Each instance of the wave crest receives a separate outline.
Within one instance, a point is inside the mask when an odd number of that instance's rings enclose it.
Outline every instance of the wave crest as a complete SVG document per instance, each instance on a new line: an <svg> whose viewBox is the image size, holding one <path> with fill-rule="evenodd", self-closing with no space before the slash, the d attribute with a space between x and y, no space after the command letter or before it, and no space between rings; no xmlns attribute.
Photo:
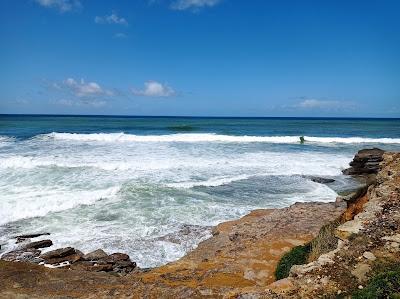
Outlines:
<svg viewBox="0 0 400 299"><path fill-rule="evenodd" d="M223 135L211 133L189 133L162 135L139 135L120 133L95 133L89 134L67 133L60 133L54 132L46 135L41 135L41 137L46 139L79 141L86 142L172 142L185 142L189 143L204 142L240 143L252 143L256 142L261 143L282 143L280 144L290 143L294 144L300 142L300 136L247 136ZM353 137L326 137L304 136L305 142L316 143L343 143L347 144L370 143L393 144L400 144L400 138L375 138Z"/></svg>

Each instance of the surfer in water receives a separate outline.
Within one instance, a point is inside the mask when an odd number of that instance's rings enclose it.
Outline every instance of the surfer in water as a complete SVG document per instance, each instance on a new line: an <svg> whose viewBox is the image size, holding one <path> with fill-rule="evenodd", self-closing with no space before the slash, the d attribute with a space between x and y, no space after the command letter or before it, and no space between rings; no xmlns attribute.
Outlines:
<svg viewBox="0 0 400 299"><path fill-rule="evenodd" d="M300 136L300 144L304 144L305 141L304 136Z"/></svg>

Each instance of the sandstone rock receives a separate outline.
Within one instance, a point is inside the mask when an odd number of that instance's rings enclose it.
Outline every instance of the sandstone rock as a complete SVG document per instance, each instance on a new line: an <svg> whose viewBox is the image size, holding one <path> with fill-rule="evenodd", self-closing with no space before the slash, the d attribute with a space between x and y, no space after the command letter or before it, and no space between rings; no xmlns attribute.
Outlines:
<svg viewBox="0 0 400 299"><path fill-rule="evenodd" d="M378 172L380 168L380 162L383 161L383 157L384 151L377 148L371 149L364 149L359 151L355 156L353 160L350 164L351 167L343 171L344 174L351 175L362 175L374 173Z"/></svg>
<svg viewBox="0 0 400 299"><path fill-rule="evenodd" d="M349 221L344 223L336 228L335 233L336 236L342 240L346 240L347 239L353 234L357 234L362 228L362 224L360 220L356 219Z"/></svg>
<svg viewBox="0 0 400 299"><path fill-rule="evenodd" d="M371 252L367 251L363 253L363 257L371 261L375 261L376 259L375 255Z"/></svg>
<svg viewBox="0 0 400 299"><path fill-rule="evenodd" d="M394 234L396 235L382 237L383 240L395 242L400 243L400 234Z"/></svg>
<svg viewBox="0 0 400 299"><path fill-rule="evenodd" d="M114 264L113 269L113 271L119 273L124 273L124 274L132 272L136 267L136 263L135 262L127 261L118 261Z"/></svg>
<svg viewBox="0 0 400 299"><path fill-rule="evenodd" d="M62 262L66 262L66 261L70 263L71 264L76 262L82 259L82 255L76 253L68 256L56 258L45 259L45 262L48 264L58 264Z"/></svg>
<svg viewBox="0 0 400 299"><path fill-rule="evenodd" d="M50 251L43 254L40 257L46 260L48 260L54 258L60 258L68 256L76 253L75 249L71 247L64 247L66 248L62 248Z"/></svg>
<svg viewBox="0 0 400 299"><path fill-rule="evenodd" d="M48 239L47 240L43 240L29 243L25 245L23 245L23 248L32 248L36 249L49 247L53 245L52 241Z"/></svg>
<svg viewBox="0 0 400 299"><path fill-rule="evenodd" d="M106 264L102 265L91 263L93 262L85 261L80 261L71 265L70 268L74 270L86 271L101 272L99 271L109 272L113 270L113 266L110 264Z"/></svg>
<svg viewBox="0 0 400 299"><path fill-rule="evenodd" d="M106 257L100 259L98 260L104 262L109 263L116 263L118 261L128 261L129 259L129 255L122 253L114 253Z"/></svg>
<svg viewBox="0 0 400 299"><path fill-rule="evenodd" d="M29 248L27 249L17 250L6 253L1 257L2 260L9 261L18 261L29 262L38 264L44 260L40 258L39 258L41 251L34 248Z"/></svg>
<svg viewBox="0 0 400 299"><path fill-rule="evenodd" d="M99 260L108 256L102 249L98 249L96 250L91 252L87 254L83 255L83 259L89 261L94 261Z"/></svg>

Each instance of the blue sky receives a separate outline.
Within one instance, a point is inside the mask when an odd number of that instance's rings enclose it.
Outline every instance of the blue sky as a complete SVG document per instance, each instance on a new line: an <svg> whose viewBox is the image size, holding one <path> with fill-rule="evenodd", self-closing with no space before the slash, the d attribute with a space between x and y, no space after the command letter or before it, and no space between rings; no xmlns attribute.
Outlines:
<svg viewBox="0 0 400 299"><path fill-rule="evenodd" d="M144 115L245 116L319 116L400 117L400 1L349 1L184 0L96 1L92 0L1 0L0 5L0 113L99 114Z"/></svg>

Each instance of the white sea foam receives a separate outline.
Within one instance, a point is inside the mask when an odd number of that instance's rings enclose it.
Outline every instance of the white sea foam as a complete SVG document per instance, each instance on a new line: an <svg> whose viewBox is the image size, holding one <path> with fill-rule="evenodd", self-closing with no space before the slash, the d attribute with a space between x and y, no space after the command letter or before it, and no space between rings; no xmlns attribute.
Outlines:
<svg viewBox="0 0 400 299"><path fill-rule="evenodd" d="M46 135L41 135L42 138L50 138L56 140L68 140L88 142L94 141L105 142L185 142L189 143L202 142L215 142L238 143L251 143L255 142L284 144L289 143L299 143L299 136L246 136L224 135L209 133L196 133L180 134L158 135L137 135L121 133L99 133L87 134L65 133L58 133L54 132ZM375 138L353 137L322 137L304 136L305 142L320 143L343 143L347 144L358 143L371 143L394 144L400 144L400 138Z"/></svg>
<svg viewBox="0 0 400 299"><path fill-rule="evenodd" d="M112 187L101 190L86 190L76 191L60 190L40 187L35 189L27 187L14 187L13 190L8 189L8 194L2 194L0 206L0 225L10 222L22 219L43 216L51 212L57 212L70 209L82 205L90 205L104 198L111 198L116 195L119 190L119 187Z"/></svg>
<svg viewBox="0 0 400 299"><path fill-rule="evenodd" d="M196 186L216 186L229 183L233 181L245 179L255 175L339 175L342 169L346 167L352 157L322 153L306 152L292 153L262 152L207 156L205 152L196 157L184 152L179 155L173 155L170 149L162 153L150 153L146 156L141 157L137 155L118 160L111 151L107 156L99 152L79 152L74 155L28 156L14 155L0 158L0 170L13 169L17 170L54 167L71 169L76 168L84 170L90 168L107 171L110 175L123 171L129 171L126 175L134 179L142 177L160 180L159 182L167 181L167 186L185 188L190 188ZM205 177L195 180L189 178L195 173L200 174ZM174 180L168 183L168 178Z"/></svg>
<svg viewBox="0 0 400 299"><path fill-rule="evenodd" d="M204 181L191 181L172 183L167 184L167 186L171 187L184 188L191 188L199 186L212 187L220 186L223 185L231 183L235 181L244 180L249 178L253 175L237 175L239 176L227 177L214 177Z"/></svg>
<svg viewBox="0 0 400 299"><path fill-rule="evenodd" d="M0 147L6 146L10 144L11 142L15 141L15 138L6 136L1 136L0 134Z"/></svg>

